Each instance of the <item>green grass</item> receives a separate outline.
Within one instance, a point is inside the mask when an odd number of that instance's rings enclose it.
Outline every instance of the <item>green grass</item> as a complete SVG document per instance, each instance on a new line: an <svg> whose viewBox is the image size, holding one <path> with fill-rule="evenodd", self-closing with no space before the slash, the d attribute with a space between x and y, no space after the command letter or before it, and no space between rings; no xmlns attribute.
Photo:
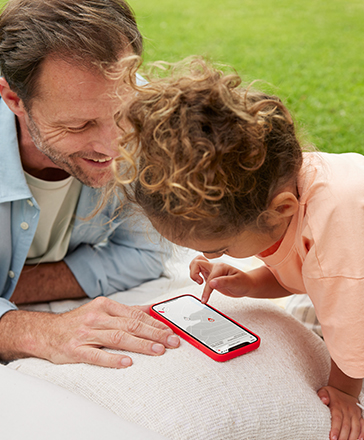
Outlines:
<svg viewBox="0 0 364 440"><path fill-rule="evenodd" d="M144 58L146 62L159 60L176 61L193 54L203 55L216 62L228 64L234 67L245 81L260 79L272 85L269 89L282 98L294 115L308 140L322 150L332 152L357 151L364 154L364 143L362 137L364 126L364 6L363 0L265 0L187 0L180 2L173 0L129 0L136 14L138 23L145 40L145 51Z"/></svg>
<svg viewBox="0 0 364 440"><path fill-rule="evenodd" d="M322 150L333 152L356 151L364 154L364 143L362 137L364 126L364 0L269 0L128 0L136 14L138 23L145 40L145 62L160 60L176 61L191 55L204 55L214 62L228 64L235 68L245 81L260 79L271 85L269 90L281 97L294 115L309 141Z"/></svg>

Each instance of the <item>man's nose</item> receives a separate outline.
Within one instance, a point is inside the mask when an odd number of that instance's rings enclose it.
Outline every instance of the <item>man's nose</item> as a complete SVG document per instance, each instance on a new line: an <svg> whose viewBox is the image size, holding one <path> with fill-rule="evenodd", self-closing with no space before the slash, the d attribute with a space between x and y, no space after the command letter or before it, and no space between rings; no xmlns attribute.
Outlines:
<svg viewBox="0 0 364 440"><path fill-rule="evenodd" d="M114 158L119 155L118 150L118 140L121 134L121 131L114 121L105 124L100 129L98 135L98 143L99 147L97 148L98 152L102 153L106 155Z"/></svg>

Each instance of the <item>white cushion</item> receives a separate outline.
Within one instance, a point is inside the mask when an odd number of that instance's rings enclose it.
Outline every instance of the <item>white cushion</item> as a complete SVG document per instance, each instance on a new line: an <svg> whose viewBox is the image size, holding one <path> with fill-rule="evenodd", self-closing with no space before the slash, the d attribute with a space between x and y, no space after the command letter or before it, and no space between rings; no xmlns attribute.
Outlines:
<svg viewBox="0 0 364 440"><path fill-rule="evenodd" d="M103 406L121 417L158 433L170 439L219 440L235 440L240 439L261 440L266 438L272 440L327 440L331 424L329 408L322 404L316 393L318 389L326 384L329 372L329 356L323 341L283 310L268 300L238 299L228 298L215 293L210 303L262 337L260 349L224 363L215 362L185 341L175 350L169 350L162 357L150 357L132 353L133 366L123 370L108 369L84 364L56 365L41 359L25 359L12 362L9 367L56 384ZM158 300L188 292L200 296L202 287L189 285L182 290L167 292L161 288ZM148 283L149 290L154 283Z"/></svg>
<svg viewBox="0 0 364 440"><path fill-rule="evenodd" d="M51 383L23 374L0 365L0 386L1 394L0 403L1 425L1 438L8 440L94 440L99 439L118 440L125 438L136 440L161 440L165 438L140 426L124 420L96 404Z"/></svg>

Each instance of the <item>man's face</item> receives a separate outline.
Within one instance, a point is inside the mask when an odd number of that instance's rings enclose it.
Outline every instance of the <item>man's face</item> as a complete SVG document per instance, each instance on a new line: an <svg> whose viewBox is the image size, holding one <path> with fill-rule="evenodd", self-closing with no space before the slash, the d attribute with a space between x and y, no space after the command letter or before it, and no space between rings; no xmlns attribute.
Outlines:
<svg viewBox="0 0 364 440"><path fill-rule="evenodd" d="M111 166L113 160L118 156L117 139L120 133L113 118L120 108L122 102L115 95L115 81L107 79L94 71L79 68L58 59L49 58L44 61L39 79L40 89L39 96L33 100L30 111L26 113L25 120L29 133L38 151L33 151L33 158L39 157L38 161L40 168L51 168L61 169L78 179L87 186L96 187L102 187L113 178ZM29 155L29 151L24 154Z"/></svg>

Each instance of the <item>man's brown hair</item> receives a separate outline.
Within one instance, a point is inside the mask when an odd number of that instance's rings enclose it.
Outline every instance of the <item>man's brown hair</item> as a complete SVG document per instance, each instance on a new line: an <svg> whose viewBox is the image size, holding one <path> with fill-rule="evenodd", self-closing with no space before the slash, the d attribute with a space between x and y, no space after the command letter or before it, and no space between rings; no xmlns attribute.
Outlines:
<svg viewBox="0 0 364 440"><path fill-rule="evenodd" d="M116 62L123 53L134 53L140 55L142 51L142 38L138 30L133 12L124 0L10 0L3 9L0 18L0 63L1 75L5 77L11 89L16 92L26 105L37 95L37 80L42 62L47 56L56 56L88 68L106 68Z"/></svg>

